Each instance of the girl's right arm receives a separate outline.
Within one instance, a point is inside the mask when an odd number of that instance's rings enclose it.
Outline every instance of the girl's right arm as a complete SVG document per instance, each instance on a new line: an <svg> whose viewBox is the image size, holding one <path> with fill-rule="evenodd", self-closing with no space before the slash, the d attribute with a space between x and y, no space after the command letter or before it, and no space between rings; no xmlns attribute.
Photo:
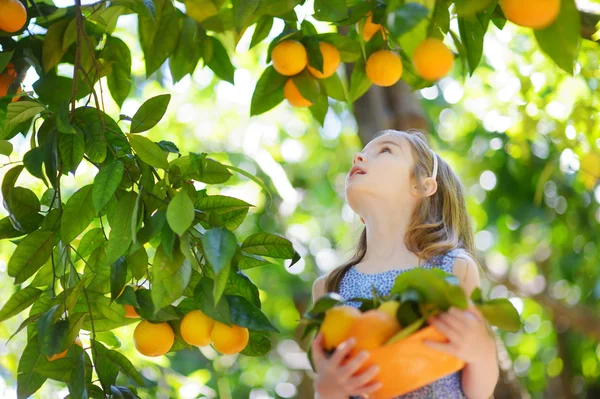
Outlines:
<svg viewBox="0 0 600 399"><path fill-rule="evenodd" d="M378 390L381 386L380 382L369 383L379 372L378 366L373 366L361 373L355 374L368 358L368 352L364 351L353 357L349 357L346 362L342 364L350 352L355 342L354 338L350 338L339 345L329 359L323 351L323 335L319 331L311 344L311 352L317 375L314 382L315 399L346 399L350 396L362 396ZM313 304L325 293L325 276L317 278L313 285Z"/></svg>

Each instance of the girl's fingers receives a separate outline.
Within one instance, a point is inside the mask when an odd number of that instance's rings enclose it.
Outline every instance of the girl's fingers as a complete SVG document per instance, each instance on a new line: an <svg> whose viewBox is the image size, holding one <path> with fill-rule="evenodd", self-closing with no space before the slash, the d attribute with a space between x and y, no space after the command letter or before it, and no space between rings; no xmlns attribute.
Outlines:
<svg viewBox="0 0 600 399"><path fill-rule="evenodd" d="M323 336L321 332L318 332L318 333L313 340L311 344L311 351L313 360L315 364L320 363L325 359L325 356L322 348Z"/></svg>
<svg viewBox="0 0 600 399"><path fill-rule="evenodd" d="M460 339L460 335L456 333L454 329L452 328L446 323L441 319L433 319L432 324L441 332L452 342L456 341Z"/></svg>
<svg viewBox="0 0 600 399"><path fill-rule="evenodd" d="M346 379L353 375L363 364L369 357L369 353L366 351L362 351L355 356L344 365L340 368L339 373L340 377Z"/></svg>
<svg viewBox="0 0 600 399"><path fill-rule="evenodd" d="M364 395L368 395L378 390L384 385L380 382L374 382L372 383L353 390L352 391L351 395L355 396L359 396L363 397Z"/></svg>
<svg viewBox="0 0 600 399"><path fill-rule="evenodd" d="M349 386L356 388L359 388L372 381L373 378L376 377L379 372L379 366L373 365L366 370L362 373L356 376L351 378L348 382Z"/></svg>
<svg viewBox="0 0 600 399"><path fill-rule="evenodd" d="M332 367L336 368L340 365L342 361L350 352L352 348L355 343L355 338L350 338L338 345L330 359L330 363Z"/></svg>

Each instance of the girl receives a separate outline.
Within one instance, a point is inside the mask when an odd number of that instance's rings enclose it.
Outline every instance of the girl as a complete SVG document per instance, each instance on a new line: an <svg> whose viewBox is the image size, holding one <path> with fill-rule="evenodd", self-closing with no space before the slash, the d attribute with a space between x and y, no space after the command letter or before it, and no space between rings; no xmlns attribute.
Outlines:
<svg viewBox="0 0 600 399"><path fill-rule="evenodd" d="M356 297L370 298L372 285L383 295L388 295L398 274L415 267L438 268L457 276L468 298L480 282L478 264L470 254L473 250L473 234L466 208L462 185L448 165L429 148L425 135L418 131L404 132L384 129L356 156L346 181L346 200L365 225L355 254L349 262L318 278L313 285L313 302L326 292L337 292L345 299ZM466 365L463 369L407 394L401 399L487 399L492 396L499 374L496 349L493 333L476 307L471 304L466 311L454 308L429 321L448 337L448 343L425 342L432 348L451 354L464 360ZM312 343L311 349L317 375L314 384L316 395L319 399L347 399L351 397L365 397L379 388L379 383L371 381L378 373L376 365L359 374L355 373L368 358L368 352L360 353L341 365L354 343L352 338L339 345L331 357L327 358L322 349L322 334L318 333ZM359 303L346 303L358 307Z"/></svg>

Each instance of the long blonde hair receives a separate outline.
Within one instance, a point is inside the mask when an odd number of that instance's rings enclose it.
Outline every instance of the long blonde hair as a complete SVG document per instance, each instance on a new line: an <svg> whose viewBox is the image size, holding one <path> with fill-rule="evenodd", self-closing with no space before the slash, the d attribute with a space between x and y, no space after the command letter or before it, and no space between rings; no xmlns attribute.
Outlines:
<svg viewBox="0 0 600 399"><path fill-rule="evenodd" d="M482 270L473 253L474 249L474 240L472 228L467 211L463 186L448 164L436 154L438 163L437 184L437 190L433 195L423 198L413 211L404 239L406 247L420 258L427 259L455 248L462 248L476 261L481 274ZM423 179L432 175L433 169L434 155L428 144L426 134L418 130L399 131L390 129L379 131L374 137L376 138L385 134L391 134L406 138L411 147L414 160L414 164L410 174L411 183L415 183L422 188ZM327 292L338 292L340 283L347 270L361 261L367 252L367 235L365 226L361 234L353 256L344 264L332 270L326 278L325 287Z"/></svg>

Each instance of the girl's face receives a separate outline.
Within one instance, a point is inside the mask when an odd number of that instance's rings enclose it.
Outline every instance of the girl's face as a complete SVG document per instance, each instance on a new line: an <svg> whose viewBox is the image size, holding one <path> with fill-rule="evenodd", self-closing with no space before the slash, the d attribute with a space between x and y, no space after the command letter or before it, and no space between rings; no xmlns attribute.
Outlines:
<svg viewBox="0 0 600 399"><path fill-rule="evenodd" d="M374 206L388 204L396 206L411 205L414 197L411 191L410 172L413 165L413 158L410 145L405 138L388 133L374 139L366 145L362 152L355 154L353 161L353 165L346 177L345 193L347 202L354 211L360 215L364 215L363 209L367 209ZM356 168L360 169L354 174Z"/></svg>

